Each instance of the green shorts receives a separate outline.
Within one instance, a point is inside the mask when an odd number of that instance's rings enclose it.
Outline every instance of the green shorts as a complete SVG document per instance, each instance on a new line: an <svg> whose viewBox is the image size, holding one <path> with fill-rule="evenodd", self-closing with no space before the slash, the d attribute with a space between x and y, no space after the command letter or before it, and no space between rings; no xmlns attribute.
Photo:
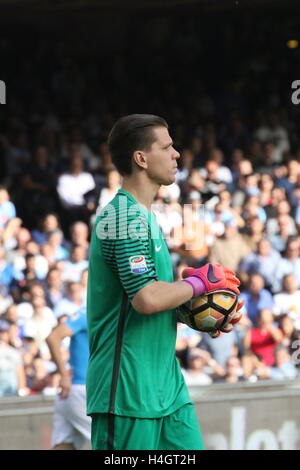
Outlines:
<svg viewBox="0 0 300 470"><path fill-rule="evenodd" d="M92 450L204 450L203 443L200 429L194 407L191 403L185 405L170 415L158 419L134 418L109 414L96 414L92 415Z"/></svg>

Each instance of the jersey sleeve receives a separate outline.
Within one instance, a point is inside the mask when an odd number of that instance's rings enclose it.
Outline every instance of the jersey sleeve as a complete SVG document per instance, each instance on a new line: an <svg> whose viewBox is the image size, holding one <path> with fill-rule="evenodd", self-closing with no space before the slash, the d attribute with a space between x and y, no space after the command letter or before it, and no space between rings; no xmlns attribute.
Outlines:
<svg viewBox="0 0 300 470"><path fill-rule="evenodd" d="M109 238L102 240L101 246L104 259L109 264L113 271L117 273L123 287L129 298L132 299L139 290L150 283L158 280L154 262L150 252L150 239L149 235L150 231L144 222L138 231L131 230L130 235L123 238L117 238L113 239ZM127 221L130 227L130 220Z"/></svg>
<svg viewBox="0 0 300 470"><path fill-rule="evenodd" d="M87 324L86 315L82 313L79 311L70 316L65 323L70 329L74 335L81 331L87 330Z"/></svg>

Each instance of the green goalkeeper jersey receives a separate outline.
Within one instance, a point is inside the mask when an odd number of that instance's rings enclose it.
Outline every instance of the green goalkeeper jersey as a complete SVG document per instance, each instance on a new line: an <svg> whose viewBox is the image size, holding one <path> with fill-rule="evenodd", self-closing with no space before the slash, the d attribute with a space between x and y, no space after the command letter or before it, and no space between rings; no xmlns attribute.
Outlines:
<svg viewBox="0 0 300 470"><path fill-rule="evenodd" d="M148 315L138 313L132 306L131 300L139 290L151 282L160 281L173 282L172 266L168 250L154 215L142 207L130 194L120 189L112 202L103 209L96 219L91 240L88 283L87 310L90 355L87 376L87 414L105 413L142 418L157 418L169 415L183 405L191 402L175 353L177 323L175 309Z"/></svg>

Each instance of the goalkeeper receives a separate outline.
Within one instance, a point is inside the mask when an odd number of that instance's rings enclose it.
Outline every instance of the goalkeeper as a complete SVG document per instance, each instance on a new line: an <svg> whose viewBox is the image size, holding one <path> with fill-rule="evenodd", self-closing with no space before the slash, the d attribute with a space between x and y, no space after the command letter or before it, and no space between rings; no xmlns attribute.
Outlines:
<svg viewBox="0 0 300 470"><path fill-rule="evenodd" d="M102 210L96 220L91 240L88 286L87 311L90 354L87 377L87 412L92 418L92 449L112 450L203 450L203 443L193 403L190 398L175 354L176 328L176 308L193 297L216 290L229 290L239 294L239 281L232 272L219 265L206 265L198 269L188 268L184 280L174 282L169 252L151 209L151 205L160 186L173 184L175 178L179 153L174 149L167 124L162 118L151 115L136 115L125 116L116 122L109 136L109 145L113 163L123 177L123 185L111 203Z"/></svg>

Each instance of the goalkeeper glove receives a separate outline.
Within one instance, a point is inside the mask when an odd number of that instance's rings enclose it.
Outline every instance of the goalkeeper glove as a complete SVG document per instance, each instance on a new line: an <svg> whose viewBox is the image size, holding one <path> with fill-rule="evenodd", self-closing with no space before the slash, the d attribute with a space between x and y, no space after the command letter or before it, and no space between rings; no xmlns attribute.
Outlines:
<svg viewBox="0 0 300 470"><path fill-rule="evenodd" d="M199 268L186 267L182 272L183 282L189 283L193 289L193 298L197 297L202 294L218 291L231 291L237 295L241 293L238 288L240 282L233 271L217 263L209 263Z"/></svg>

